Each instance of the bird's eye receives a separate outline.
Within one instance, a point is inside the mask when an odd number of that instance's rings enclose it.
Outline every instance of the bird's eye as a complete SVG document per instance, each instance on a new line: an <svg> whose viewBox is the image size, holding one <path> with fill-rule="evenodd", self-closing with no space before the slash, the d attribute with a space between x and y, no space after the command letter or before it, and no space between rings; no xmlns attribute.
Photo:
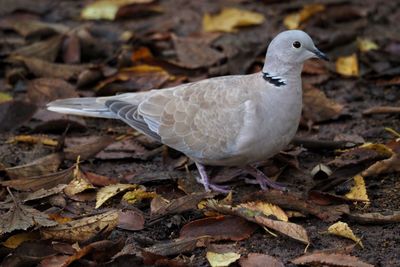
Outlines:
<svg viewBox="0 0 400 267"><path fill-rule="evenodd" d="M293 44L293 47L296 48L300 48L301 47L301 43L299 41L295 41Z"/></svg>

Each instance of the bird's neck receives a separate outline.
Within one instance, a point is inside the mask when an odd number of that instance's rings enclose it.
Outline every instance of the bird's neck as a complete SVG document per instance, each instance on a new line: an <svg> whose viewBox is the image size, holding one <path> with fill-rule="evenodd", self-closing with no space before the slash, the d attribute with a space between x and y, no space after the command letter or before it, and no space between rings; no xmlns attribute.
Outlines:
<svg viewBox="0 0 400 267"><path fill-rule="evenodd" d="M272 59L265 62L264 66L262 70L264 80L278 87L290 83L291 81L299 79L303 65L304 64L289 64L284 62L280 62Z"/></svg>

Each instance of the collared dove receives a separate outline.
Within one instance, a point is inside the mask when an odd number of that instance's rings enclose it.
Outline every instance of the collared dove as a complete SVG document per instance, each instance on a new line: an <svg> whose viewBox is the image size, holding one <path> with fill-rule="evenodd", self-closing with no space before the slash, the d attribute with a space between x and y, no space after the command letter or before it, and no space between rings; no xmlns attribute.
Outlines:
<svg viewBox="0 0 400 267"><path fill-rule="evenodd" d="M124 93L117 96L62 99L49 103L47 108L52 111L63 113L94 117L119 119L144 134L187 155L195 162L206 191L212 190L226 192L226 187L210 183L204 165L231 166L244 166L267 159L286 147L294 136L298 127L302 108L302 95L301 72L304 61L311 58L321 58L327 60L325 54L318 50L308 34L299 30L288 30L280 33L273 39L268 47L264 66L261 72L247 75L237 75L218 77L181 85L166 89L135 93ZM255 170L257 181L262 188L278 186L258 170Z"/></svg>

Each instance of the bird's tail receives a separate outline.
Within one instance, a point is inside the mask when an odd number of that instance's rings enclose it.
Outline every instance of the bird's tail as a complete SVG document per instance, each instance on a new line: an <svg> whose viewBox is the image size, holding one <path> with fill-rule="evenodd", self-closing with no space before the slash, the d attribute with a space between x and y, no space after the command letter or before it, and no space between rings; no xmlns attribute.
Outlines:
<svg viewBox="0 0 400 267"><path fill-rule="evenodd" d="M107 97L98 98L94 97L85 97L83 98L73 98L56 100L47 104L47 108L48 110L60 113L75 115L94 117L105 118L116 118L115 114L109 111L109 109L105 106L105 102Z"/></svg>

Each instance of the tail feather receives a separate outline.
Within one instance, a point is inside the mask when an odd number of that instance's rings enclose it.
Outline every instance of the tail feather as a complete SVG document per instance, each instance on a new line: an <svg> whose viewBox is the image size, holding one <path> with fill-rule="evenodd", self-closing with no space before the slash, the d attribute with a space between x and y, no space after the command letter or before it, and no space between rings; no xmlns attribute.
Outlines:
<svg viewBox="0 0 400 267"><path fill-rule="evenodd" d="M106 107L102 98L90 97L83 98L73 98L56 100L47 104L47 108L48 110L60 113L75 115L104 118L116 118L115 114L109 111L110 110Z"/></svg>

